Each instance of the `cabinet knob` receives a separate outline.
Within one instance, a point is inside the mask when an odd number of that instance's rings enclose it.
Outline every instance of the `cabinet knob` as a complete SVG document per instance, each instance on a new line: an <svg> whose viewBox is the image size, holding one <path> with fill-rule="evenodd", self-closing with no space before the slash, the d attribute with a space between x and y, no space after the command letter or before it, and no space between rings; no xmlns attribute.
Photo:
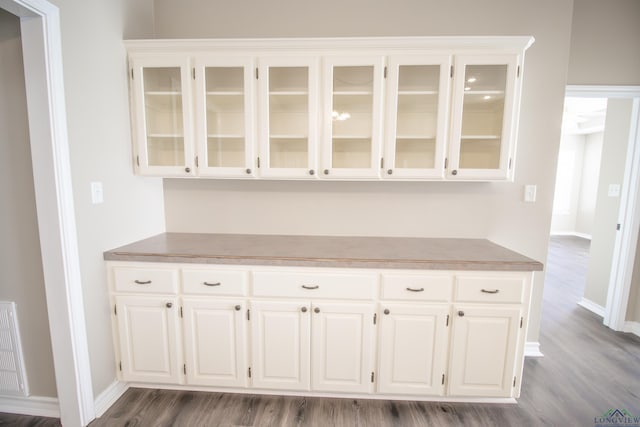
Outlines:
<svg viewBox="0 0 640 427"><path fill-rule="evenodd" d="M458 310L458 315L459 317L463 317L465 315L464 311L460 310L459 312Z"/></svg>
<svg viewBox="0 0 640 427"><path fill-rule="evenodd" d="M241 310L241 306L239 305L237 305L234 307L236 311L240 311Z"/></svg>
<svg viewBox="0 0 640 427"><path fill-rule="evenodd" d="M315 313L319 313L320 311L321 310L317 307L313 309L315 310L314 311Z"/></svg>
<svg viewBox="0 0 640 427"><path fill-rule="evenodd" d="M185 170L185 172L189 173L191 172L191 168L190 167L186 167Z"/></svg>
<svg viewBox="0 0 640 427"><path fill-rule="evenodd" d="M253 171L249 168L247 168L245 172L247 173L245 174L251 174L252 172Z"/></svg>
<svg viewBox="0 0 640 427"><path fill-rule="evenodd" d="M172 308L173 304L171 302L167 302L166 305L167 308Z"/></svg>
<svg viewBox="0 0 640 427"><path fill-rule="evenodd" d="M324 172L325 175L328 175L329 174L329 170L327 169L325 169Z"/></svg>
<svg viewBox="0 0 640 427"><path fill-rule="evenodd" d="M310 170L309 171L309 175L312 175L312 177L315 173L316 172L312 169Z"/></svg>
<svg viewBox="0 0 640 427"><path fill-rule="evenodd" d="M392 169L388 169L387 172L390 176L391 175L393 174L393 170Z"/></svg>
<svg viewBox="0 0 640 427"><path fill-rule="evenodd" d="M456 170L452 170L451 174L455 176L456 174L457 176L458 171Z"/></svg>
<svg viewBox="0 0 640 427"><path fill-rule="evenodd" d="M385 309L384 312L385 316L386 315L390 314L390 310L389 309Z"/></svg>
<svg viewBox="0 0 640 427"><path fill-rule="evenodd" d="M304 305L301 309L302 312L305 313L308 311L307 307L304 307Z"/></svg>

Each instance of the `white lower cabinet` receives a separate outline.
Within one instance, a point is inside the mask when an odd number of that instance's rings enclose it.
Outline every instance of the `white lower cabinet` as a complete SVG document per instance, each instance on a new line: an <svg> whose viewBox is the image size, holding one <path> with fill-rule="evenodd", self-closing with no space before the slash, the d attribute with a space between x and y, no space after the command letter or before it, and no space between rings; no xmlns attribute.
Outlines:
<svg viewBox="0 0 640 427"><path fill-rule="evenodd" d="M190 384L208 386L245 387L247 382L245 302L241 300L233 300L189 297L183 299L183 327L186 383Z"/></svg>
<svg viewBox="0 0 640 427"><path fill-rule="evenodd" d="M370 393L372 389L373 377L372 361L373 351L373 336L374 308L372 304L322 302L318 301L313 303L312 334L312 389L319 391L334 391Z"/></svg>
<svg viewBox="0 0 640 427"><path fill-rule="evenodd" d="M511 397L516 386L516 380L514 371L518 338L522 323L521 311L520 307L487 305L460 304L454 307L449 388L449 395L461 396Z"/></svg>
<svg viewBox="0 0 640 427"><path fill-rule="evenodd" d="M134 383L177 385L233 389L237 391L277 391L340 396L378 394L388 398L464 400L482 398L511 398L519 396L532 276L531 272L469 272L351 269L284 267L271 268L118 262L108 265L113 309L114 341L121 380Z"/></svg>
<svg viewBox="0 0 640 427"><path fill-rule="evenodd" d="M179 307L175 296L115 296L116 306L114 310L116 314L119 342L121 376L122 380L170 384L177 384L181 382L182 366L180 357L179 330Z"/></svg>
<svg viewBox="0 0 640 427"><path fill-rule="evenodd" d="M379 336L379 370L378 391L382 393L421 395L444 395L448 350L448 328L449 304L418 304L386 303L381 305L382 311Z"/></svg>
<svg viewBox="0 0 640 427"><path fill-rule="evenodd" d="M310 390L310 306L309 302L291 301L252 301L250 313L252 356L251 378L253 387L271 389L298 390Z"/></svg>

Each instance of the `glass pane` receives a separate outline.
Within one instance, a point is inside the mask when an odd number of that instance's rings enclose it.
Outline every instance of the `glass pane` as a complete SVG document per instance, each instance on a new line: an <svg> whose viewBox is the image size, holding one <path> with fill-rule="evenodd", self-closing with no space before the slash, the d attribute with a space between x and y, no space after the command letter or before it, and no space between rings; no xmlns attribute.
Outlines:
<svg viewBox="0 0 640 427"><path fill-rule="evenodd" d="M179 166L184 165L184 150L183 111L180 72L180 67L168 67L164 68L143 68L143 84L145 108L145 121L147 140L148 162L149 166Z"/></svg>
<svg viewBox="0 0 640 427"><path fill-rule="evenodd" d="M399 67L398 86L398 98L396 130L395 159L395 168L433 168L435 163L435 141L437 134L439 85L440 65L411 65Z"/></svg>
<svg viewBox="0 0 640 427"><path fill-rule="evenodd" d="M499 168L502 137L502 131L504 111L504 96L506 87L507 65L467 65L465 71L465 90L463 102L462 133L460 152L460 168L489 169Z"/></svg>
<svg viewBox="0 0 640 427"><path fill-rule="evenodd" d="M207 140L208 167L243 167L245 164L245 157L244 138L222 137L209 137Z"/></svg>
<svg viewBox="0 0 640 427"><path fill-rule="evenodd" d="M334 68L333 76L332 133L332 168L371 168L373 105L373 66L342 66Z"/></svg>
<svg viewBox="0 0 640 427"><path fill-rule="evenodd" d="M307 167L308 161L308 140L305 138L270 138L270 167L275 168L303 168Z"/></svg>
<svg viewBox="0 0 640 427"><path fill-rule="evenodd" d="M244 99L244 71L242 67L206 67L205 72L206 100L207 152L207 166L212 167L244 167L245 147L245 122Z"/></svg>
<svg viewBox="0 0 640 427"><path fill-rule="evenodd" d="M309 141L308 135L309 121L308 67L270 67L269 75L269 168L308 168Z"/></svg>

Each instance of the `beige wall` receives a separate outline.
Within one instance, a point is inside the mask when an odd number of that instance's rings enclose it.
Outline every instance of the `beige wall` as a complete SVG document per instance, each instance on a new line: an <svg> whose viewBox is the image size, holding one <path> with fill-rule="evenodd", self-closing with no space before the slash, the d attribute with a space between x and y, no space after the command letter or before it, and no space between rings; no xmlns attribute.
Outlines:
<svg viewBox="0 0 640 427"><path fill-rule="evenodd" d="M602 156L591 246L589 263L584 294L584 298L604 307L606 303L614 246L617 232L616 228L619 218L620 197L608 197L608 189L611 184L621 185L623 181L626 156L629 138L630 125L633 100L627 99L609 99L603 141Z"/></svg>
<svg viewBox="0 0 640 427"><path fill-rule="evenodd" d="M574 85L640 85L640 0L575 0L574 5L568 83Z"/></svg>
<svg viewBox="0 0 640 427"><path fill-rule="evenodd" d="M123 38L148 37L152 35L152 0L94 0L90 1L52 0L60 9L62 34L63 64L73 185L82 281L91 368L94 392L98 395L115 380L115 363L112 342L108 293L104 263L102 259L103 251L164 231L162 180L133 176L128 105L126 54L122 42ZM104 187L104 204L92 205L90 198L90 185L91 181L101 181ZM141 16L148 19L133 19Z"/></svg>
<svg viewBox="0 0 640 427"><path fill-rule="evenodd" d="M373 2L362 0L346 2L335 0L319 2L280 1L276 8L272 2L254 2L249 9L245 2L157 0L155 11L156 35L161 38L222 37L365 36L510 35L533 35L537 40L526 54L517 167L515 183L471 183L301 182L193 181L165 180L165 205L168 231L187 231L409 236L485 237L541 261L546 259L553 193L554 173L560 135L560 127L569 51L572 1L511 2L503 0L442 2L430 1L404 3L388 0ZM535 284L533 309L528 339L538 341L543 274L537 274ZM524 184L537 184L539 200L534 204L522 202Z"/></svg>
<svg viewBox="0 0 640 427"><path fill-rule="evenodd" d="M18 319L30 394L37 396L56 397L56 390L51 345L49 332L36 210L29 135L19 19L0 8L0 237L0 300L16 302Z"/></svg>
<svg viewBox="0 0 640 427"><path fill-rule="evenodd" d="M640 282L640 237L639 235L636 251L636 259L632 275L632 286L630 291L628 307L627 306L626 320L631 321L640 322L640 286L638 285Z"/></svg>

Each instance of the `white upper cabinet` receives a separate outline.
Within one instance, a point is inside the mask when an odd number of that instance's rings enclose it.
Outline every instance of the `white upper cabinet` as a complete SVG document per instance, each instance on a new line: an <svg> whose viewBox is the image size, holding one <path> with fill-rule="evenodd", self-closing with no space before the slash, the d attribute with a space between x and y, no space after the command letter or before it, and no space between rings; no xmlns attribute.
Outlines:
<svg viewBox="0 0 640 427"><path fill-rule="evenodd" d="M323 178L379 178L381 153L382 82L383 78L384 56L363 57L324 57L323 78L324 97L323 132Z"/></svg>
<svg viewBox="0 0 640 427"><path fill-rule="evenodd" d="M386 107L385 150L382 177L390 179L396 178L401 179L442 178L444 173L445 148L447 133L450 79L451 55L392 55L388 60Z"/></svg>
<svg viewBox="0 0 640 427"><path fill-rule="evenodd" d="M248 57L222 57L221 56L196 56L194 63L196 109L197 161L198 174L202 176L225 177L253 177L255 129L254 119L255 115L254 99L255 100L253 72L254 68L252 59Z"/></svg>
<svg viewBox="0 0 640 427"><path fill-rule="evenodd" d="M260 123L259 134L259 160L260 176L284 178L316 178L318 97L318 59L313 57L268 57L259 59L258 80L258 95Z"/></svg>
<svg viewBox="0 0 640 427"><path fill-rule="evenodd" d="M183 55L146 55L130 57L130 65L132 118L136 145L135 162L137 172L143 175L166 176L194 176L193 153L192 96L189 56Z"/></svg>
<svg viewBox="0 0 640 427"><path fill-rule="evenodd" d="M409 37L403 38L172 40L127 41L131 78L131 109L136 173L149 176L316 180L426 180L513 181L524 53L534 40L530 37Z"/></svg>
<svg viewBox="0 0 640 427"><path fill-rule="evenodd" d="M502 180L512 178L513 154L514 156L517 123L515 98L519 87L518 55L458 55L455 61L454 94L452 113L452 131L450 147L450 158L447 179L475 180Z"/></svg>

